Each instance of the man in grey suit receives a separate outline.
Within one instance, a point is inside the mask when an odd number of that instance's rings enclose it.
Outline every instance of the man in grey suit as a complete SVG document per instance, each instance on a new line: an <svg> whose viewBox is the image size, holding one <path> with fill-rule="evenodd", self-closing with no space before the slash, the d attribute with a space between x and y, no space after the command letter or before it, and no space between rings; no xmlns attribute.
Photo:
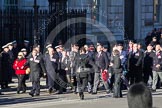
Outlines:
<svg viewBox="0 0 162 108"><path fill-rule="evenodd" d="M109 91L108 82L103 80L103 77L102 79L101 75L103 71L107 71L108 67L109 64L108 59L105 52L102 51L103 46L101 44L97 46L97 52L95 56L95 66L96 64L95 72L94 81L94 85L92 94L97 94L97 88L100 82L100 77L101 79L101 80L103 83L107 93L109 93Z"/></svg>
<svg viewBox="0 0 162 108"><path fill-rule="evenodd" d="M162 53L160 44L157 44L155 47L156 52L154 53L153 60L153 72L152 70L153 76L153 81L152 88L152 92L156 92L156 87L158 80L158 76L162 82Z"/></svg>

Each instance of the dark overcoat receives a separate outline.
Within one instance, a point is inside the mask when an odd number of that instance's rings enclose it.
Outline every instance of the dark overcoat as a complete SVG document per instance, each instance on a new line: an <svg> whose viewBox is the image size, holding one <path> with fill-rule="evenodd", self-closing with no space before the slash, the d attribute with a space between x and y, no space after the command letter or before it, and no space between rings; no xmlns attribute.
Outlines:
<svg viewBox="0 0 162 108"><path fill-rule="evenodd" d="M31 72L30 73L30 79L32 82L35 81L39 81L42 74L46 73L46 71L43 60L41 56L37 56L35 60L34 59L31 55L28 59L28 64L30 68Z"/></svg>
<svg viewBox="0 0 162 108"><path fill-rule="evenodd" d="M58 70L58 68L59 56L55 54L54 54L52 58L50 58L50 56L48 53L44 55L44 63L46 68L47 74L48 76L52 77L53 81L55 79L57 70Z"/></svg>
<svg viewBox="0 0 162 108"><path fill-rule="evenodd" d="M6 52L2 52L1 57L1 81L4 82L8 82L9 80L9 71L10 67L9 69L10 62L10 58L8 53Z"/></svg>

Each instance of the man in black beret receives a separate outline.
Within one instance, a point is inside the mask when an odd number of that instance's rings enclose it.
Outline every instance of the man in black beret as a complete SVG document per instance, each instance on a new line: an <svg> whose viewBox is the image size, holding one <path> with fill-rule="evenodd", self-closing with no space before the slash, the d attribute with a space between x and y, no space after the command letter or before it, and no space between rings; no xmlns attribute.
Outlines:
<svg viewBox="0 0 162 108"><path fill-rule="evenodd" d="M154 50L156 48L154 47L158 44L157 40L157 37L155 35L152 39L151 43L149 44L153 45Z"/></svg>

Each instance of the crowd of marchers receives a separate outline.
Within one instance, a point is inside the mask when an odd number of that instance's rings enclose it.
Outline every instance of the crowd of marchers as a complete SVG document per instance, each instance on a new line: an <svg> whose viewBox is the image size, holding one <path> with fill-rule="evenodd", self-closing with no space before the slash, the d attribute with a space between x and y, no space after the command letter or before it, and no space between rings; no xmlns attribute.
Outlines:
<svg viewBox="0 0 162 108"><path fill-rule="evenodd" d="M84 92L90 93L93 95L97 94L98 90L103 86L107 94L112 93L114 98L122 98L122 89L128 89L132 85L140 82L144 82L146 86L150 88L152 92L156 92L157 87L161 86L162 76L162 46L161 42L162 36L161 34L161 39L157 39L157 37L153 36L151 41L147 44L145 48L140 44L133 40L130 40L126 48L120 43L115 44L110 52L107 46L106 46L101 43L97 43L97 45L85 45L81 47L76 43L71 45L71 49L70 47L67 51L62 44L60 44L54 47L51 43L46 46L46 50L43 54L39 44L34 44L31 51L28 45L30 41L24 40L24 47L18 48L16 41L11 42L3 46L3 50L0 54L0 85L1 89L5 89L9 88L8 84L13 83L12 81L13 75L17 75L16 76L18 80L17 93L18 94L26 93L27 86L26 85L26 80L30 80L32 83L32 88L29 93L30 96L39 96L41 87L40 84L40 78L42 77L46 79L46 85L49 94L61 94L66 93L67 89L69 89L75 93L78 93L81 100L85 99L84 98Z"/></svg>

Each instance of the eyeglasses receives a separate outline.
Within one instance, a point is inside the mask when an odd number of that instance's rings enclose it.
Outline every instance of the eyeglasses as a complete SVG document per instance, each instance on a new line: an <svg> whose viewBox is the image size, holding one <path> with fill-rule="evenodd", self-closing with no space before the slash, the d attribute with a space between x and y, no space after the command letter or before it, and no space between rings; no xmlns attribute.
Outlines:
<svg viewBox="0 0 162 108"><path fill-rule="evenodd" d="M19 55L17 56L21 56L23 55Z"/></svg>

